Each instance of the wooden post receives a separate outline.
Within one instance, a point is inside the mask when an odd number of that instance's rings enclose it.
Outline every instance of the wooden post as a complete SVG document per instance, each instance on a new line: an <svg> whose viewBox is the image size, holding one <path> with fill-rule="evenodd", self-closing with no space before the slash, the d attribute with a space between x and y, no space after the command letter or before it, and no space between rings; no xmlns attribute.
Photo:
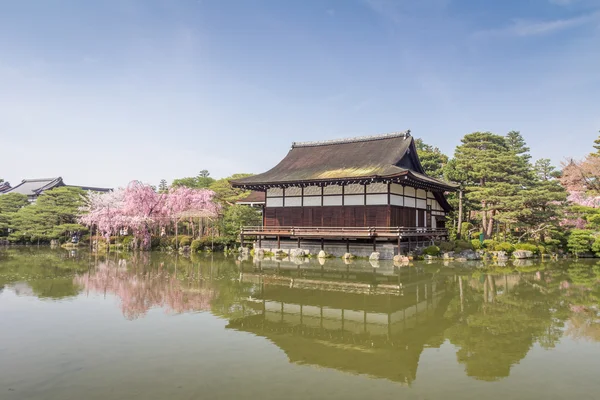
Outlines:
<svg viewBox="0 0 600 400"><path fill-rule="evenodd" d="M321 250L324 250L324 238L321 238Z"/></svg>
<svg viewBox="0 0 600 400"><path fill-rule="evenodd" d="M241 246L243 249L244 245L244 237L243 232L242 234L240 234Z"/></svg>
<svg viewBox="0 0 600 400"><path fill-rule="evenodd" d="M300 238L298 236L297 243L297 248L300 248L301 246Z"/></svg>
<svg viewBox="0 0 600 400"><path fill-rule="evenodd" d="M258 245L259 249L262 248L262 244L261 239L262 241L262 236L259 235L258 238Z"/></svg>
<svg viewBox="0 0 600 400"><path fill-rule="evenodd" d="M281 248L280 235L278 235L277 238L277 248L279 249Z"/></svg>
<svg viewBox="0 0 600 400"><path fill-rule="evenodd" d="M349 239L346 239L346 247L347 253L350 253L350 243Z"/></svg>
<svg viewBox="0 0 600 400"><path fill-rule="evenodd" d="M373 252L376 252L376 237L374 237L373 240Z"/></svg>
<svg viewBox="0 0 600 400"><path fill-rule="evenodd" d="M401 249L401 236L398 236L397 244L398 246L398 255L401 255L402 254Z"/></svg>

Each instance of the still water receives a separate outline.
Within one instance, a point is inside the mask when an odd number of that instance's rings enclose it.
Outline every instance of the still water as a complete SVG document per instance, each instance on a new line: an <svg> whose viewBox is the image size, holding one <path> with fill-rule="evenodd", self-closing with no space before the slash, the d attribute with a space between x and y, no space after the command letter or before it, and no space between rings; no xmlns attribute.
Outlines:
<svg viewBox="0 0 600 400"><path fill-rule="evenodd" d="M105 257L59 250L0 249L0 399L291 399L324 398L347 399L532 399L600 399L600 379L596 378L600 362L600 264L594 261L568 262L524 262L516 265L419 263L398 269L391 264L356 261L348 266L339 260L300 262L239 260L235 257L211 256L178 257L161 254L111 254Z"/></svg>

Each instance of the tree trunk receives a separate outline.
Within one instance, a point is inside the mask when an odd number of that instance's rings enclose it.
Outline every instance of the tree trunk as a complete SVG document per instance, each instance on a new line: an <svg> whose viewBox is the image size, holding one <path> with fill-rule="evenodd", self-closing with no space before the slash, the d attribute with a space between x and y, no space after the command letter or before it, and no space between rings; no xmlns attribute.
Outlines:
<svg viewBox="0 0 600 400"><path fill-rule="evenodd" d="M456 238L460 240L461 238L462 229L463 215L463 192L462 190L463 189L459 190L459 199L458 220L458 224L457 229Z"/></svg>
<svg viewBox="0 0 600 400"><path fill-rule="evenodd" d="M493 233L494 221L494 210L490 211L490 215L489 217L486 235L487 238L491 238Z"/></svg>
<svg viewBox="0 0 600 400"><path fill-rule="evenodd" d="M484 238L486 239L488 238L487 235L488 228L487 217L486 202L484 201L482 201L482 230L484 234Z"/></svg>

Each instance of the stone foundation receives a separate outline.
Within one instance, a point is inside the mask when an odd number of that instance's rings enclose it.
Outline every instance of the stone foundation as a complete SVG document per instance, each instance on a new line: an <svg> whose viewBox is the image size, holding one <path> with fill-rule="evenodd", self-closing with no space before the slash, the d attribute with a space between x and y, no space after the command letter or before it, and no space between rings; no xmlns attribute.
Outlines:
<svg viewBox="0 0 600 400"><path fill-rule="evenodd" d="M280 245L281 250L288 252L293 249L301 249L310 252L311 255L316 257L321 250L330 255L336 257L343 257L347 252L347 243L344 241L336 241L328 240L324 241L323 249L321 249L321 240L301 240L299 248L297 240L290 240L282 239ZM387 241L377 242L376 250L379 254L379 259L384 260L392 260L398 253L398 248L397 244ZM373 243L350 241L349 249L349 253L356 257L360 257L369 258L373 252ZM261 248L276 253L278 249L277 246L277 240L263 239L261 242ZM425 247L430 245L430 241L416 242L411 242L411 249L418 247ZM402 242L402 253L406 255L408 243ZM258 243L254 242L254 248L258 248Z"/></svg>

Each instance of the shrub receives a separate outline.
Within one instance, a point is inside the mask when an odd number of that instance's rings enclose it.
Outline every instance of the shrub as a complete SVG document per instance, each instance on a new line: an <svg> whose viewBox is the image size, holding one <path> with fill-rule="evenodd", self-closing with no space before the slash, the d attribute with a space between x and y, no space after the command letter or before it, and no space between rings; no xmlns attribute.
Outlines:
<svg viewBox="0 0 600 400"><path fill-rule="evenodd" d="M453 251L455 247L455 244L456 243L443 241L439 243L439 248L441 252L448 252Z"/></svg>
<svg viewBox="0 0 600 400"><path fill-rule="evenodd" d="M188 236L183 235L179 237L179 247L189 246L191 243L192 242L192 238Z"/></svg>
<svg viewBox="0 0 600 400"><path fill-rule="evenodd" d="M513 247L517 250L531 251L532 253L537 254L541 253L540 251L540 247L545 250L543 246L539 246L539 247L533 244L527 243L518 243Z"/></svg>
<svg viewBox="0 0 600 400"><path fill-rule="evenodd" d="M156 249L160 247L161 247L161 238L157 236L153 236L151 239L151 249Z"/></svg>
<svg viewBox="0 0 600 400"><path fill-rule="evenodd" d="M192 252L197 252L201 251L203 247L203 243L201 239L196 239L192 241L190 246Z"/></svg>
<svg viewBox="0 0 600 400"><path fill-rule="evenodd" d="M577 256L580 254L588 252L592 249L592 240L593 242L592 232L588 230L575 229L571 233L568 239L567 247L571 252Z"/></svg>
<svg viewBox="0 0 600 400"><path fill-rule="evenodd" d="M234 238L228 237L226 236L222 237L218 237L204 236L204 237L196 239L192 242L191 247L193 251L212 250L210 249L218 250L222 250L226 247L235 247L236 242Z"/></svg>
<svg viewBox="0 0 600 400"><path fill-rule="evenodd" d="M440 253L440 248L434 245L435 246L430 246L426 248L423 250L423 254L431 256L438 256Z"/></svg>
<svg viewBox="0 0 600 400"><path fill-rule="evenodd" d="M496 251L496 246L499 243L492 239L486 239L485 241L484 239L483 246L484 248L490 251Z"/></svg>
<svg viewBox="0 0 600 400"><path fill-rule="evenodd" d="M462 240L456 240L454 244L454 251L460 252L466 250L474 250L475 248L472 242L470 242ZM477 244L480 244L479 240L476 240Z"/></svg>
<svg viewBox="0 0 600 400"><path fill-rule="evenodd" d="M472 241L471 239L471 244L474 250L479 250L483 248L481 243L479 239L473 239Z"/></svg>
<svg viewBox="0 0 600 400"><path fill-rule="evenodd" d="M128 249L130 249L132 244L133 238L132 236L125 236L122 241L123 248Z"/></svg>
<svg viewBox="0 0 600 400"><path fill-rule="evenodd" d="M502 251L507 253L508 254L514 252L515 248L511 243L505 242L499 242L501 243L496 243L493 250L496 251Z"/></svg>
<svg viewBox="0 0 600 400"><path fill-rule="evenodd" d="M598 256L600 256L600 237L596 237L595 240L592 245L592 251Z"/></svg>

